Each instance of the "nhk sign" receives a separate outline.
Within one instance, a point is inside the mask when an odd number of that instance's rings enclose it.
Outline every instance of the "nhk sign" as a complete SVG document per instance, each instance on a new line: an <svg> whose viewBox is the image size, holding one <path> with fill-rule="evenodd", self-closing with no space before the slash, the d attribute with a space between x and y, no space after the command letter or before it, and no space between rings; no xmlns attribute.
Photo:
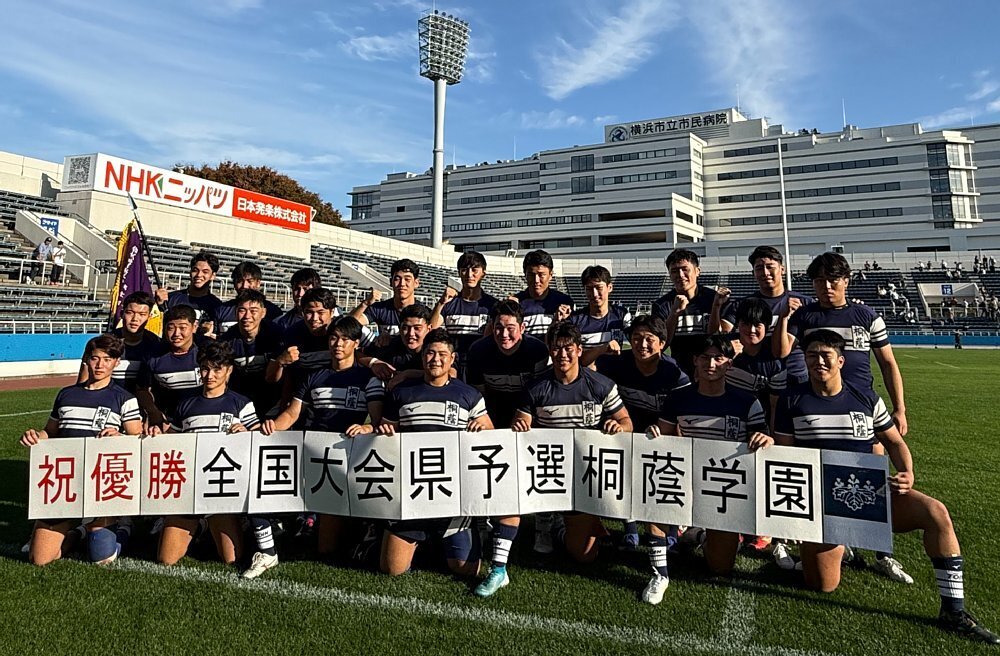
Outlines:
<svg viewBox="0 0 1000 656"><path fill-rule="evenodd" d="M310 206L131 161L99 153L88 155L65 157L62 191L93 190L125 196L129 193L135 198L203 212L257 222L303 232L309 232L313 210Z"/></svg>

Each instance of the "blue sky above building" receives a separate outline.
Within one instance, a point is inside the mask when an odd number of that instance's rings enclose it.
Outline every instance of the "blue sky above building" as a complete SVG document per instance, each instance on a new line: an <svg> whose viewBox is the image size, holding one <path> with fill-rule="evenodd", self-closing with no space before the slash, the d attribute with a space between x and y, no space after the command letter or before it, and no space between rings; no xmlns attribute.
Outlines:
<svg viewBox="0 0 1000 656"><path fill-rule="evenodd" d="M432 84L418 75L416 20L433 3L420 0L383 0L350 2L229 0L136 3L120 0L87 2L4 2L6 27L0 54L0 149L55 161L66 155L99 151L169 168L176 163L216 163L224 159L273 166L318 192L344 212L352 185L376 183L392 171L424 172L432 161ZM602 141L604 124L740 106L744 114L783 124L786 129L840 130L844 102L848 122L864 127L920 121L926 129L1000 122L1000 49L994 31L1000 20L1000 6L991 0L945 3L923 0L874 2L765 0L681 2L676 0L460 0L435 6L469 21L472 32L466 77L447 92L446 161L467 164L526 156L536 151Z"/></svg>

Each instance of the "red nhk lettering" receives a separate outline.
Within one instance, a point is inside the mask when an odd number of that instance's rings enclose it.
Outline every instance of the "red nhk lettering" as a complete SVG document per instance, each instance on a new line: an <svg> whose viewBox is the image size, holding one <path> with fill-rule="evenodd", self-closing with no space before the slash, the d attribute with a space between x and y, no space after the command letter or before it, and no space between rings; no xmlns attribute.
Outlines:
<svg viewBox="0 0 1000 656"><path fill-rule="evenodd" d="M148 197L162 198L162 174L153 172L147 169L124 164L116 165L109 161L106 165L104 187L112 187L124 192L129 192Z"/></svg>

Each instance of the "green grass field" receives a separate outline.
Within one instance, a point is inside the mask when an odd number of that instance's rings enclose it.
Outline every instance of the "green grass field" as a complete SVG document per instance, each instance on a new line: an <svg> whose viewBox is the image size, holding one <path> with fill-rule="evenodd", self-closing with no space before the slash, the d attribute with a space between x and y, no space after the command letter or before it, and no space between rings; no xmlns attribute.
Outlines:
<svg viewBox="0 0 1000 656"><path fill-rule="evenodd" d="M16 444L23 429L42 426L56 390L0 393L0 582L0 653L188 653L211 654L331 652L433 654L474 653L656 653L931 654L939 655L985 653L988 649L945 634L934 626L938 605L933 573L915 534L896 538L896 554L917 581L911 586L893 583L867 570L847 569L840 590L825 596L801 590L798 573L782 572L771 561L740 557L734 581L709 578L697 556L683 556L671 561L671 585L663 604L654 608L639 602L638 595L649 577L646 556L607 549L592 567L574 567L558 554L542 558L531 553L532 529L523 530L509 566L512 585L485 602L471 595L473 584L428 568L393 579L355 568L317 563L286 543L278 546L292 555L260 580L243 583L234 572L209 559L188 558L171 570L152 564L153 544L146 538L135 543L136 556L105 570L68 559L42 569L29 566L19 551L31 531L26 517L27 451ZM904 376L917 487L944 500L951 510L967 560L966 592L970 608L986 626L1000 631L1000 460L995 424L1000 412L1000 351L900 350L897 354Z"/></svg>

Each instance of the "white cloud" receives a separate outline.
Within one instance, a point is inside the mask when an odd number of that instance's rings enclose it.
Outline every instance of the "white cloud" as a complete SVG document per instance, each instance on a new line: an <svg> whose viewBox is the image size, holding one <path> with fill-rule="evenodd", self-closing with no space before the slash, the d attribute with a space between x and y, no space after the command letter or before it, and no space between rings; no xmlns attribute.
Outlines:
<svg viewBox="0 0 1000 656"><path fill-rule="evenodd" d="M568 114L562 110L556 109L548 112L536 111L523 112L519 114L520 128L528 130L534 129L543 130L559 129L579 127L587 124L587 120L577 115Z"/></svg>
<svg viewBox="0 0 1000 656"><path fill-rule="evenodd" d="M630 0L621 7L619 14L600 16L589 22L590 32L575 45L560 36L556 36L557 47L538 55L541 83L549 97L559 100L584 87L605 83L628 75L651 57L656 51L656 37L676 24L677 6L673 0Z"/></svg>
<svg viewBox="0 0 1000 656"><path fill-rule="evenodd" d="M980 70L973 74L976 86L976 89L971 93L967 95L967 99L971 101L977 101L982 100L996 93L1000 88L1000 82L990 77L990 70Z"/></svg>
<svg viewBox="0 0 1000 656"><path fill-rule="evenodd" d="M341 44L345 51L354 56L366 61L392 60L417 56L417 37L415 31L402 31L388 36L376 35L356 36Z"/></svg>
<svg viewBox="0 0 1000 656"><path fill-rule="evenodd" d="M616 122L618 119L618 115L601 115L593 117L592 121L595 125L604 124L608 124Z"/></svg>
<svg viewBox="0 0 1000 656"><path fill-rule="evenodd" d="M462 79L479 82L488 82L493 79L494 67L498 54L494 51L481 51L474 49L474 40L471 46L466 57L465 77Z"/></svg>
<svg viewBox="0 0 1000 656"><path fill-rule="evenodd" d="M797 5L788 5L782 0L744 0L738 3L719 0L700 5L689 15L702 42L701 50L711 76L727 97L735 98L738 84L742 108L757 116L766 115L776 122L792 120L787 104L797 81L814 72L808 46L808 28L800 22L807 11Z"/></svg>
<svg viewBox="0 0 1000 656"><path fill-rule="evenodd" d="M918 118L917 121L924 129L933 130L940 128L955 126L961 124L968 124L973 114L973 109L965 106L954 107L935 114Z"/></svg>
<svg viewBox="0 0 1000 656"><path fill-rule="evenodd" d="M1000 98L998 98L988 103L987 107L987 111L992 112L1000 112Z"/></svg>

